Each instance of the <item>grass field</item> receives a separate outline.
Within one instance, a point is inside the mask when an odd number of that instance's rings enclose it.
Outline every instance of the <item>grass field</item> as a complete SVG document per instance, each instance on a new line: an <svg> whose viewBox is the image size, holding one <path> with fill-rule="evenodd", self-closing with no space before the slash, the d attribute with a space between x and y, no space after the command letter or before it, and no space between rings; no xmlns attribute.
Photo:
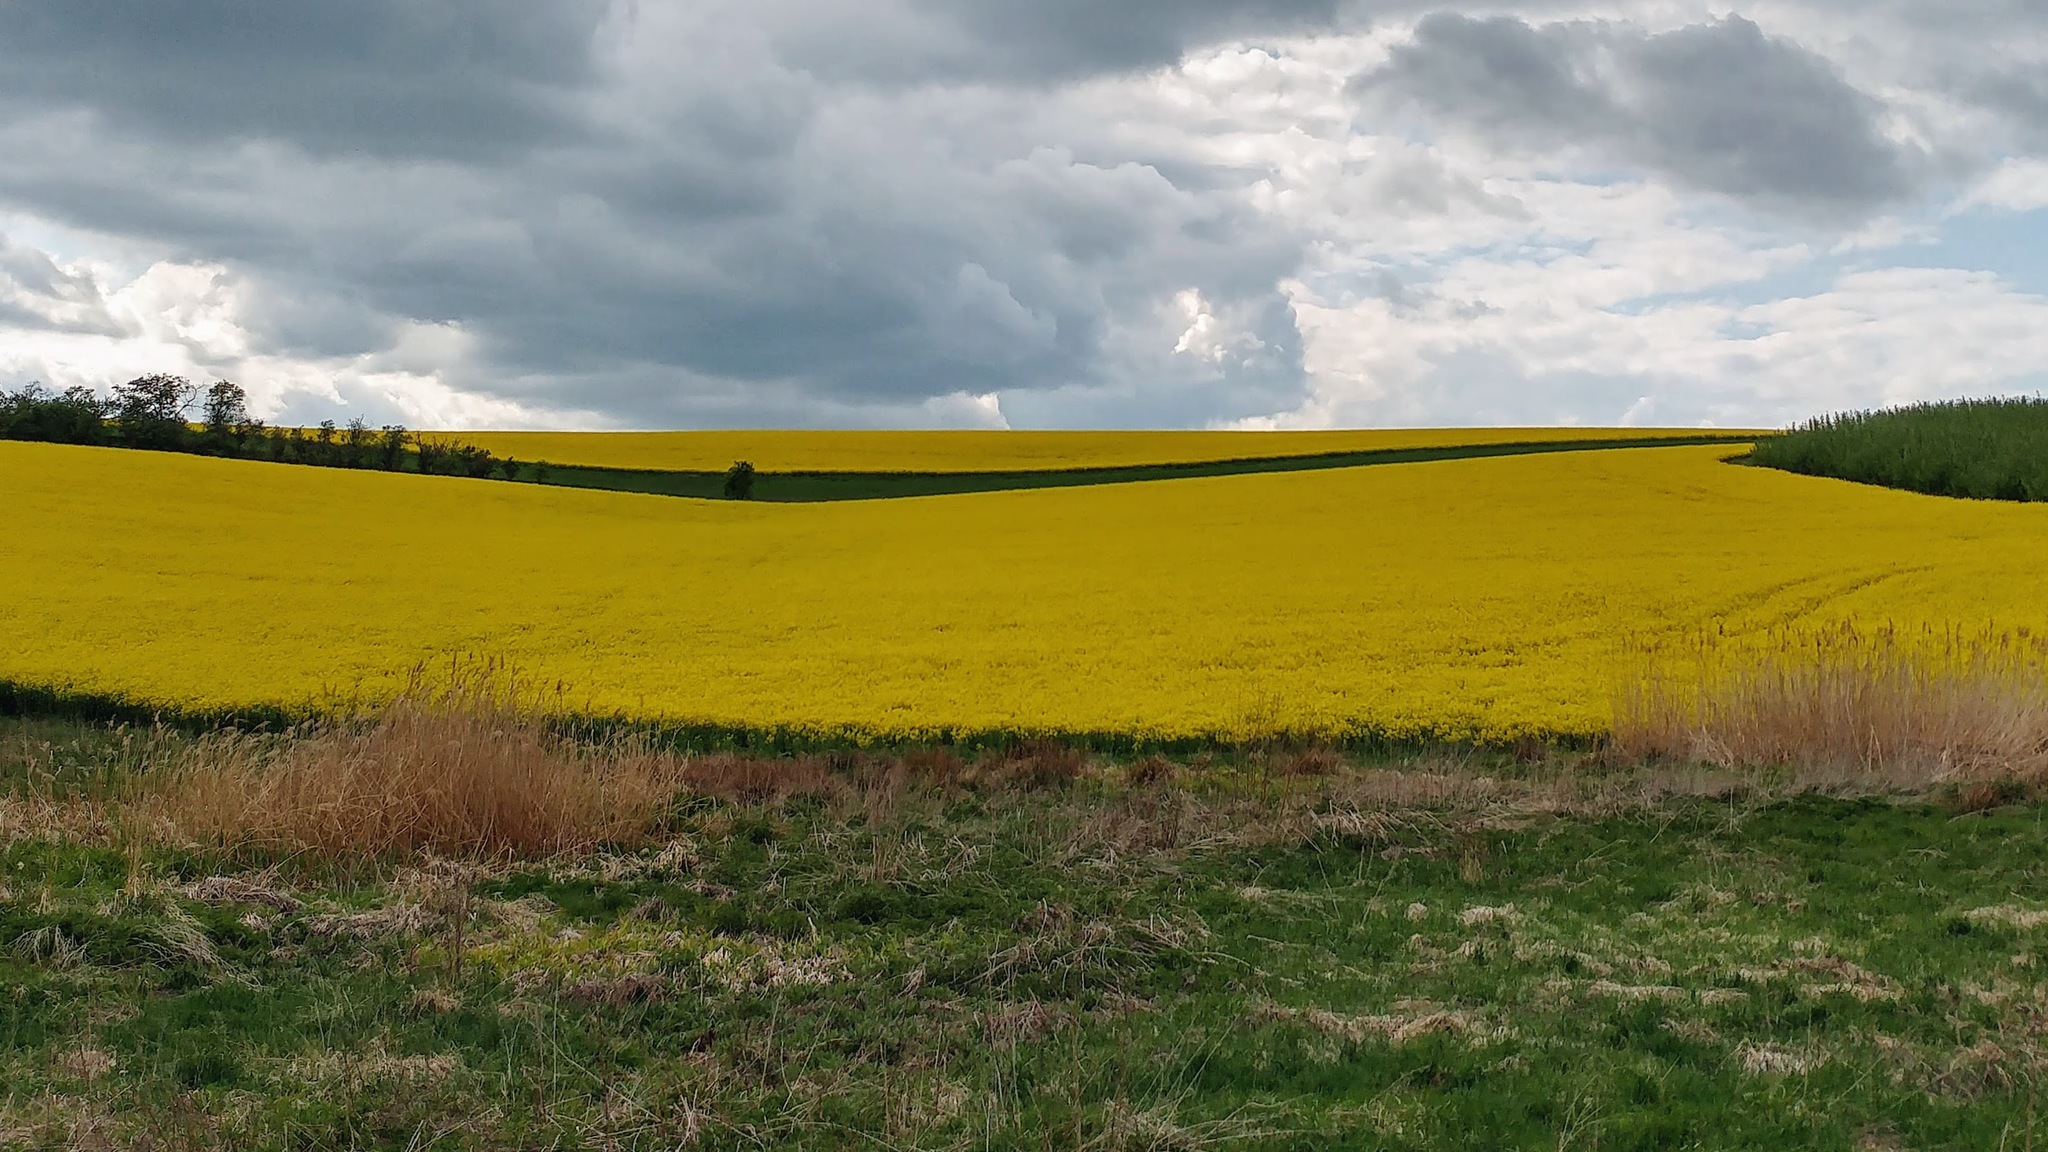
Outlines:
<svg viewBox="0 0 2048 1152"><path fill-rule="evenodd" d="M766 472L994 472L1122 467L1465 445L1699 435L1702 429L1570 428L1550 427L1277 432L1182 431L882 431L502 432L447 432L448 437L522 460L618 469L721 472L742 458Z"/></svg>
<svg viewBox="0 0 2048 1152"><path fill-rule="evenodd" d="M1600 733L1635 647L1711 635L1741 638L1847 618L1939 627L2041 629L2048 621L2037 575L2048 562L2048 507L1950 501L1724 464L1729 448L1637 449L878 502L760 506L26 444L0 444L0 484L14 497L0 559L0 679L196 708L303 707L395 690L415 664L459 653L502 658L561 691L558 707L647 718L854 736L1040 731L1164 738L1301 734L1463 739Z"/></svg>
<svg viewBox="0 0 2048 1152"><path fill-rule="evenodd" d="M2048 1136L2042 1117L2045 810L2031 801L1959 805L1953 795L1816 795L1799 779L1476 758L1364 762L1282 756L1185 764L1066 762L1065 775L995 774L843 757L757 763L711 758L633 844L529 859L382 855L215 841L101 797L141 797L195 757L182 736L15 721L0 727L0 1144L16 1148L1099 1149L2022 1149ZM500 723L465 752L516 757Z"/></svg>

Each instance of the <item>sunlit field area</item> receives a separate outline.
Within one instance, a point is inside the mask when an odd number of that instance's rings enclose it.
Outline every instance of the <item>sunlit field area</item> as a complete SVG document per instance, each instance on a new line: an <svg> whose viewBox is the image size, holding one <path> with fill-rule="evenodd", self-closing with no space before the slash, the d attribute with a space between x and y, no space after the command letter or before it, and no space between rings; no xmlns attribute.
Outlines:
<svg viewBox="0 0 2048 1152"><path fill-rule="evenodd" d="M2009 629L2048 624L2037 575L2048 562L2048 507L1956 502L1728 464L1729 447L1639 449L902 500L767 506L207 460L152 453L0 444L0 478L16 501L0 576L14 592L0 607L0 675L13 682L204 710L288 709L389 695L417 665L459 655L503 660L551 687L566 711L871 738L996 731L1172 737L1289 735L1509 740L1524 735L1592 736L1607 728L1615 688L1640 649L1840 620Z"/></svg>

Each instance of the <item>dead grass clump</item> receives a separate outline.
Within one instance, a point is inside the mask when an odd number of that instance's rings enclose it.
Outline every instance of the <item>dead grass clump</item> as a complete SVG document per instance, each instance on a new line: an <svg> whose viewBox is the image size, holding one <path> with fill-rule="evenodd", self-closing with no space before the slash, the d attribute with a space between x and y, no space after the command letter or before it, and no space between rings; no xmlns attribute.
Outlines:
<svg viewBox="0 0 2048 1152"><path fill-rule="evenodd" d="M1133 762L1125 768L1126 783L1139 787L1154 787L1172 783L1180 771L1175 763L1163 755L1153 753Z"/></svg>
<svg viewBox="0 0 2048 1152"><path fill-rule="evenodd" d="M624 973L615 975L586 977L565 987L562 994L564 1000L578 1005L619 1007L656 1002L667 998L672 990L672 982L666 977L648 973Z"/></svg>
<svg viewBox="0 0 2048 1152"><path fill-rule="evenodd" d="M1497 1030L1488 1026L1476 1013L1462 1010L1447 1010L1428 1000L1398 1001L1389 1014L1352 1016L1338 1014L1314 1007L1298 1009L1269 1003L1260 1006L1256 1019L1299 1022L1323 1034L1350 1044L1358 1044L1370 1039L1381 1039L1396 1047L1431 1035L1446 1034L1484 1041L1497 1037Z"/></svg>
<svg viewBox="0 0 2048 1152"><path fill-rule="evenodd" d="M1827 1054L1811 1048L1796 1049L1773 1043L1743 1042L1736 1050L1735 1057L1744 1071L1750 1075L1779 1077L1807 1074L1828 1061Z"/></svg>
<svg viewBox="0 0 2048 1152"><path fill-rule="evenodd" d="M302 903L296 896L279 886L251 878L215 874L199 881L182 890L186 898L205 904L242 904L266 907L277 913L291 913L300 910Z"/></svg>
<svg viewBox="0 0 2048 1152"><path fill-rule="evenodd" d="M119 843L120 827L107 804L83 800L52 800L47 798L0 795L0 843L14 843L30 840L59 840L98 847Z"/></svg>
<svg viewBox="0 0 2048 1152"><path fill-rule="evenodd" d="M946 790L957 786L966 770L966 764L953 749L947 747L911 748L901 756L899 762L903 770L911 780L931 789Z"/></svg>
<svg viewBox="0 0 2048 1152"><path fill-rule="evenodd" d="M782 802L797 797L832 797L846 790L846 780L834 772L833 756L814 755L783 759L732 753L717 753L677 762L673 782L688 793L740 803Z"/></svg>
<svg viewBox="0 0 2048 1152"><path fill-rule="evenodd" d="M1269 768L1277 774L1292 776L1323 777L1333 775L1345 769L1345 761L1335 750L1321 745L1311 745L1305 748L1291 749L1273 754L1269 760Z"/></svg>
<svg viewBox="0 0 2048 1152"><path fill-rule="evenodd" d="M1951 802L1956 811L1965 814L1982 812L2023 802L2029 799L2032 790L2027 782L2016 778L2008 777L2003 779L1981 780L1966 783L1957 788Z"/></svg>
<svg viewBox="0 0 2048 1152"><path fill-rule="evenodd" d="M1726 767L1789 766L1818 782L1835 776L1908 786L2003 777L2039 778L2048 774L2048 643L2024 633L1907 634L1889 628L1867 631L1845 624L1817 632L1784 633L1757 649L1734 653L1705 644L1686 661L1652 663L1617 698L1611 750L1624 759L1683 759Z"/></svg>
<svg viewBox="0 0 2048 1152"><path fill-rule="evenodd" d="M1060 1022L1061 1012L1059 1008L1033 998L1022 1002L1005 1003L979 1017L984 1041L991 1050L1002 1052L1014 1051L1019 1045L1032 1042L1051 1032Z"/></svg>
<svg viewBox="0 0 2048 1152"><path fill-rule="evenodd" d="M1035 739L1024 742L991 757L985 757L985 774L994 781L1020 791L1043 791L1064 788L1080 777L1088 766L1089 756L1085 750L1070 743L1049 739Z"/></svg>
<svg viewBox="0 0 2048 1152"><path fill-rule="evenodd" d="M509 695L487 687L461 686L446 691L407 693L366 724L330 726L288 741L258 741L229 733L200 740L158 778L147 807L188 836L227 845L261 845L335 853L435 852L440 854L545 856L599 845L638 843L675 792L681 774L675 758L625 747L592 752L559 740L520 712Z"/></svg>

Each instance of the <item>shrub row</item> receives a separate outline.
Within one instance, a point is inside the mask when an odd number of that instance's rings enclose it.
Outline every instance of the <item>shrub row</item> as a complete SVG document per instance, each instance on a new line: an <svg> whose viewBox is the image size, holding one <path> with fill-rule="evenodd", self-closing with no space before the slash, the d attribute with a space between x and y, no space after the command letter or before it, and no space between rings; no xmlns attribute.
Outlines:
<svg viewBox="0 0 2048 1152"><path fill-rule="evenodd" d="M1801 473L1863 482L1941 496L2024 501L2048 500L2048 399L2018 398L1923 403L1900 408L1820 417L1758 444L1748 459L1751 463Z"/></svg>
<svg viewBox="0 0 2048 1152"><path fill-rule="evenodd" d="M358 417L341 426L326 420L315 429L271 427L249 414L245 390L230 381L218 381L203 390L183 377L152 373L115 386L107 399L79 385L56 394L34 383L11 393L0 389L0 439L162 450L285 463L541 482L548 482L549 466L544 460L527 464L474 445L419 436L396 424L373 428ZM750 463L741 460L726 474L723 491L727 499L752 499L756 471ZM196 424L189 419L196 404L200 419Z"/></svg>
<svg viewBox="0 0 2048 1152"><path fill-rule="evenodd" d="M373 429L358 417L342 427L329 420L312 429L271 427L250 415L244 390L230 381L219 381L202 390L183 377L153 373L116 386L108 399L80 386L56 394L34 384L13 392L0 391L0 439L151 449L298 464L508 479L521 479L523 465L472 445L424 439L395 424ZM528 467L536 480L545 475L544 463ZM195 406L200 410L197 424L189 420Z"/></svg>

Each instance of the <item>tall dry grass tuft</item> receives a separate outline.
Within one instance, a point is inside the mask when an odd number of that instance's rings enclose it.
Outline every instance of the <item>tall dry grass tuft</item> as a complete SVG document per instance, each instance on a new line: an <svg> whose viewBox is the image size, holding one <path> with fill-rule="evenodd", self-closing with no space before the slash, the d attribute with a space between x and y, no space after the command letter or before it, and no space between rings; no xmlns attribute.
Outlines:
<svg viewBox="0 0 2048 1152"><path fill-rule="evenodd" d="M1914 632L1843 624L1817 630L1786 631L1757 644L1702 643L1684 657L1646 659L1642 673L1624 687L1616 702L1611 748L1626 759L1674 758L1728 767L1789 766L1809 774L1856 776L1908 785L2017 776L2048 777L2048 643L2025 632Z"/></svg>
<svg viewBox="0 0 2048 1152"><path fill-rule="evenodd" d="M280 740L223 734L201 739L159 774L145 807L190 837L231 846L256 845L337 853L376 854L425 850L444 855L514 855L534 857L642 840L680 785L683 765L677 758L622 745L590 749L554 737L531 717L507 682L478 676L435 691L417 685L366 722L338 723Z"/></svg>

